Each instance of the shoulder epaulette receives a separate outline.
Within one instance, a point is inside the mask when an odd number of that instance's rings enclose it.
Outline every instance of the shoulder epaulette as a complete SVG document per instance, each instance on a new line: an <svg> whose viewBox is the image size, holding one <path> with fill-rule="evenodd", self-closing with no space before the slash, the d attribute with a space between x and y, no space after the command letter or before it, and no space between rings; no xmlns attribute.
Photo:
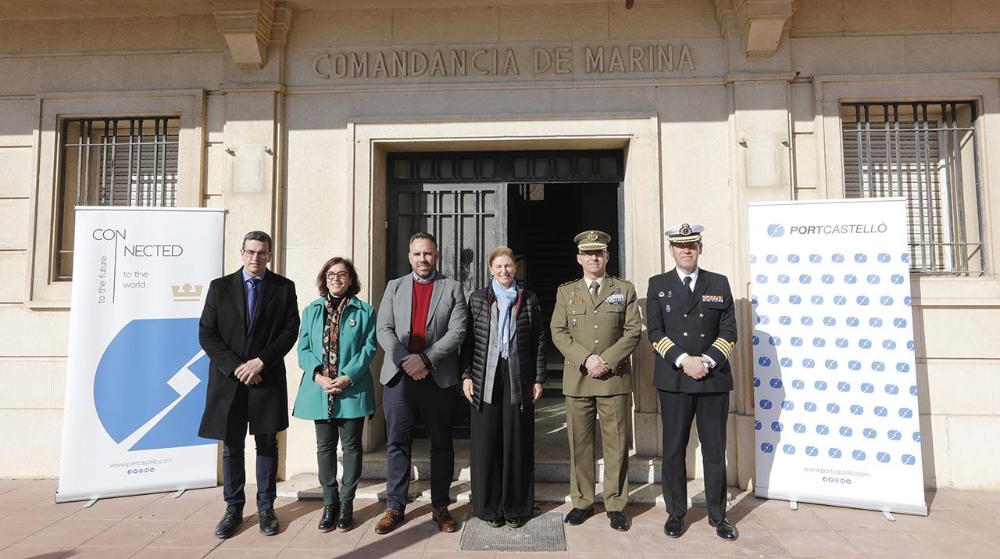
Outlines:
<svg viewBox="0 0 1000 559"><path fill-rule="evenodd" d="M558 287L561 287L573 284L578 282L579 281L581 280L577 279L576 280L572 280L559 285Z"/></svg>

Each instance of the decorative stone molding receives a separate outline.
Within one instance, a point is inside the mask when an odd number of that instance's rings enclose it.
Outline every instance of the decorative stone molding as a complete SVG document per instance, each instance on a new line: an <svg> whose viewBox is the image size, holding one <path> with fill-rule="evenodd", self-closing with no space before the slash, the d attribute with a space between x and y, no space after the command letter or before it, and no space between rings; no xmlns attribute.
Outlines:
<svg viewBox="0 0 1000 559"><path fill-rule="evenodd" d="M266 62L268 46L273 43L284 45L291 27L292 10L283 3L272 0L211 0L211 6L219 32L224 36L231 56L238 67L243 70L256 70L262 68Z"/></svg>
<svg viewBox="0 0 1000 559"><path fill-rule="evenodd" d="M770 57L776 52L785 27L798 7L798 0L715 0L717 18L725 31L731 25L742 33L744 53L749 57Z"/></svg>

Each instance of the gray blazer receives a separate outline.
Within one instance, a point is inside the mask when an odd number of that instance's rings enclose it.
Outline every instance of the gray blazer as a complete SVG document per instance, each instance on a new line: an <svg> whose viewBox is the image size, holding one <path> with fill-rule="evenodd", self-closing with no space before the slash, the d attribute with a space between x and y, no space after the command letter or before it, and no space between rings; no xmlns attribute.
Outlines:
<svg viewBox="0 0 1000 559"><path fill-rule="evenodd" d="M431 376L440 388L454 387L460 380L460 364L458 351L465 337L468 309L461 284L438 273L434 281L427 323L427 346L424 353L431 362ZM378 311L376 336L379 344L385 352L380 378L382 385L388 384L400 370L399 364L409 353L408 346L411 330L412 288L412 273L389 281Z"/></svg>

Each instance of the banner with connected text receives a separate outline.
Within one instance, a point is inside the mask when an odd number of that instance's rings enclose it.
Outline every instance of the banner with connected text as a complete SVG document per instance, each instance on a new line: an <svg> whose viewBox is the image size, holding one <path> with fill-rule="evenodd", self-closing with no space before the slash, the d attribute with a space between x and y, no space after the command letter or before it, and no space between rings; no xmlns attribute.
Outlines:
<svg viewBox="0 0 1000 559"><path fill-rule="evenodd" d="M755 328L752 340L754 365L757 496L903 513L926 514L921 457L921 438L918 415L905 202L900 198L750 204L751 299Z"/></svg>
<svg viewBox="0 0 1000 559"><path fill-rule="evenodd" d="M198 341L198 321L209 282L222 273L224 212L210 209L77 207L76 211L73 276L63 437L57 502L80 500L217 485L217 442L196 436L207 389L208 360Z"/></svg>

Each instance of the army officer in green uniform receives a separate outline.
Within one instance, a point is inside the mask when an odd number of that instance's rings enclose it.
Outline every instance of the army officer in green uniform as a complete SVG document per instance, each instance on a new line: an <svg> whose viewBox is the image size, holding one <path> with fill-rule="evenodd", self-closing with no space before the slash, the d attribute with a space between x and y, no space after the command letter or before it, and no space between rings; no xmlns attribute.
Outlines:
<svg viewBox="0 0 1000 559"><path fill-rule="evenodd" d="M627 531L632 524L624 509L628 499L628 433L632 379L629 357L640 339L641 321L635 288L632 283L606 275L610 235L600 231L586 231L574 237L578 247L577 260L583 271L583 278L561 285L558 289L551 324L552 341L565 358L563 380L571 463L570 489L573 509L566 516L565 522L576 526L594 513L595 491L595 458L596 417L600 418L604 463L604 503L612 528Z"/></svg>

